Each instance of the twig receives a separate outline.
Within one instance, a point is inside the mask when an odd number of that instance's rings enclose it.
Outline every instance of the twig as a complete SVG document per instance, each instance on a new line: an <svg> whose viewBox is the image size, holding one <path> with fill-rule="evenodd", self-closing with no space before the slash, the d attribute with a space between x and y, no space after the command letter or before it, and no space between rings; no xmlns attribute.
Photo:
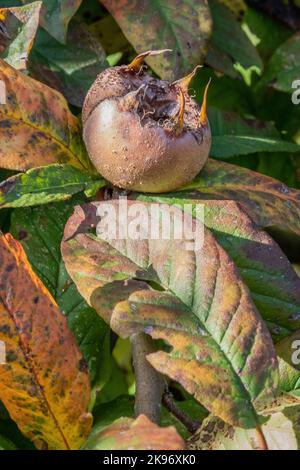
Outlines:
<svg viewBox="0 0 300 470"><path fill-rule="evenodd" d="M263 432L261 426L258 425L256 429L258 440L259 450L268 450L268 446Z"/></svg>
<svg viewBox="0 0 300 470"><path fill-rule="evenodd" d="M165 392L162 398L162 402L166 409L168 409L186 428L191 434L193 434L199 429L200 425L200 423L195 420L194 420L187 415L180 407L178 407L174 401L172 394L169 392Z"/></svg>
<svg viewBox="0 0 300 470"><path fill-rule="evenodd" d="M158 424L160 423L161 401L165 385L163 377L150 365L146 358L147 355L155 351L153 340L147 335L143 333L138 333L131 337L133 360L136 382L135 415L145 414L151 421Z"/></svg>

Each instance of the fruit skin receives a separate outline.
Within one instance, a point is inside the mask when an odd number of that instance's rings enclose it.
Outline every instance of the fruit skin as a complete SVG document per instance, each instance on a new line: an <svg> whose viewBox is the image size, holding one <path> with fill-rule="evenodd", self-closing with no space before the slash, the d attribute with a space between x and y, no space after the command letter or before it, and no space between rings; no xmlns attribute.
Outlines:
<svg viewBox="0 0 300 470"><path fill-rule="evenodd" d="M211 135L208 120L200 126L199 119L200 109L179 82L172 84L162 80L158 80L146 74L140 69L138 73L129 70L124 66L107 69L97 77L86 98L83 109L84 140L91 160L98 172L114 185L121 188L143 192L157 193L173 191L192 180L199 172L208 158L211 142ZM178 124L178 114L180 107L179 96L181 91L184 95L185 108L183 126Z"/></svg>

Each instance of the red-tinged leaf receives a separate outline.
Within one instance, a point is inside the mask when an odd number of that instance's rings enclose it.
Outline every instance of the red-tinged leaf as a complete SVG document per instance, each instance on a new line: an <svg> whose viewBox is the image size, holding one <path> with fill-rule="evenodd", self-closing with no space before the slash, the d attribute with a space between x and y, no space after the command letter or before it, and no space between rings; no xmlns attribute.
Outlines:
<svg viewBox="0 0 300 470"><path fill-rule="evenodd" d="M42 3L41 1L37 1L23 7L0 8L0 18L2 25L5 29L7 34L5 40L1 41L0 50L0 56L16 69L22 70L26 69L26 65L38 27L40 11Z"/></svg>
<svg viewBox="0 0 300 470"><path fill-rule="evenodd" d="M0 97L0 139L1 143L0 154L0 167L15 170L24 171L33 167L48 165L52 163L69 163L80 168L89 166L84 145L81 138L81 130L77 119L71 114L62 95L39 82L32 79L15 70L4 61L0 59L0 80L5 84L4 93Z"/></svg>
<svg viewBox="0 0 300 470"><path fill-rule="evenodd" d="M187 191L183 195L184 198L196 199L225 199L234 200L240 202L251 218L261 227L280 226L296 233L300 235L300 191L295 189L290 188L281 182L272 178L239 166L234 165L210 159L207 164L194 181L189 184L182 189Z"/></svg>
<svg viewBox="0 0 300 470"><path fill-rule="evenodd" d="M186 449L186 445L184 441L173 426L161 428L153 423L144 415L140 415L136 420L129 418L120 418L112 424L104 428L100 431L91 435L85 447L86 450L182 450Z"/></svg>
<svg viewBox="0 0 300 470"><path fill-rule="evenodd" d="M82 446L90 430L91 417L87 412L90 395L90 386L85 364L64 318L52 297L31 269L22 246L10 234L0 237L0 262L1 270L0 297L1 301L0 314L0 338L6 345L6 362L0 365L0 399L24 435L32 439L38 448L61 449L77 449Z"/></svg>
<svg viewBox="0 0 300 470"><path fill-rule="evenodd" d="M65 44L68 25L70 20L76 12L83 0L44 0L41 11L40 24L47 31L56 39L61 42ZM31 0L21 0L22 3L25 4L31 3Z"/></svg>
<svg viewBox="0 0 300 470"><path fill-rule="evenodd" d="M155 50L170 48L172 52L165 55L162 60L161 56L147 58L146 61L160 77L170 80L182 77L190 73L195 66L202 63L207 52L208 42L212 29L212 22L209 8L206 1L198 0L196 3L190 0L170 0L166 2L154 2L150 0L101 0L104 6L108 9L120 26L123 32L139 54L150 49Z"/></svg>
<svg viewBox="0 0 300 470"><path fill-rule="evenodd" d="M264 231L260 229L250 218L243 209L242 205L234 201L204 200L191 200L184 197L184 193L176 193L172 195L144 195L136 193L129 196L142 201L169 204L175 204L197 216L196 208L202 205L204 207L203 222L212 231L218 242L230 256L238 268L244 281L250 290L251 296L267 324L274 339L281 339L300 327L300 280L291 264L276 242Z"/></svg>
<svg viewBox="0 0 300 470"><path fill-rule="evenodd" d="M174 349L164 362L157 361L154 366L181 383L203 403L226 421L246 427L252 427L256 421L254 406L268 395L274 393L277 362L271 339L267 330L252 302L250 296L233 263L208 230L205 231L204 245L194 250L186 248L186 240L152 240L150 236L142 240L122 239L102 239L92 234L101 218L96 213L97 209L107 209L106 203L97 202L78 207L66 226L62 252L67 269L83 297L108 321L112 321L113 328L123 336L127 336L137 329L161 338L170 343ZM154 291L132 292L128 304L136 303L132 309L128 307L123 288L130 282L138 283L141 289L146 281L158 284L164 293ZM107 288L112 286L123 295L125 303L117 305L111 319L111 313L115 300L108 296L110 307L103 309L103 300ZM109 201L111 211L116 210L116 221L121 207L121 201ZM162 217L172 216L166 207L161 207ZM211 384L211 395L207 399L207 383ZM195 229L195 220L190 217L187 222ZM144 203L143 208L149 213L151 204ZM178 217L182 212L178 209L174 210ZM129 208L134 205L134 201L128 201ZM134 321L130 322L130 314L134 315ZM172 217L171 226L175 223Z"/></svg>

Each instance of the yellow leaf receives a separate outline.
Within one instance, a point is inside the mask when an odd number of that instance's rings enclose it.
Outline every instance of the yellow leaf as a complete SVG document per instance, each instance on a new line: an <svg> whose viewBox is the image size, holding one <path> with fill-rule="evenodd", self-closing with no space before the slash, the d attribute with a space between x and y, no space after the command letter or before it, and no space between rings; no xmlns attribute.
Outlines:
<svg viewBox="0 0 300 470"><path fill-rule="evenodd" d="M22 246L8 233L0 237L0 339L5 345L5 362L0 365L0 399L24 435L32 439L37 448L60 449L77 449L81 447L89 432L91 424L91 416L86 412L90 396L90 386L86 366L72 334L68 328L66 319L60 312L55 302L45 287L31 269Z"/></svg>

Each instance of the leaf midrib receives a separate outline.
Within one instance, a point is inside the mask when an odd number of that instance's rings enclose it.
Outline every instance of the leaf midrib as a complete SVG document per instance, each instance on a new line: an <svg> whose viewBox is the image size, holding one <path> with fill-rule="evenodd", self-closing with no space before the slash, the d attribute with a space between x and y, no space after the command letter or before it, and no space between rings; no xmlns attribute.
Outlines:
<svg viewBox="0 0 300 470"><path fill-rule="evenodd" d="M206 331L208 336L212 339L222 354L226 361L229 365L241 388L244 392L247 399L252 409L255 420L257 420L257 416L252 400L257 397L252 398L250 393L241 379L239 375L235 370L229 358L226 353L221 346L209 331L206 326L197 315L191 307L185 303L182 299L178 298L177 294L173 290L166 286L162 283L160 278L154 279L149 276L148 282L153 280L159 284L165 292L170 293L190 311L199 323L201 327ZM98 241L99 242L108 244L120 254L120 256L125 257L132 261L135 265L146 272L148 271L144 267L139 265L136 261L134 261L128 256L119 251L118 249L106 242L101 239L89 234L86 234L87 237ZM147 279L143 278L142 281L147 281Z"/></svg>
<svg viewBox="0 0 300 470"><path fill-rule="evenodd" d="M15 326L15 329L19 339L20 346L26 365L29 361L29 372L31 372L34 378L35 382L39 388L41 395L52 418L54 425L57 429L67 450L70 450L71 448L59 424L47 398L43 387L39 381L34 362L31 353L32 353L31 348L29 355L26 351L26 342L23 340L22 333L19 331L17 323L16 324L14 313L10 309L5 299L1 296L1 300Z"/></svg>

